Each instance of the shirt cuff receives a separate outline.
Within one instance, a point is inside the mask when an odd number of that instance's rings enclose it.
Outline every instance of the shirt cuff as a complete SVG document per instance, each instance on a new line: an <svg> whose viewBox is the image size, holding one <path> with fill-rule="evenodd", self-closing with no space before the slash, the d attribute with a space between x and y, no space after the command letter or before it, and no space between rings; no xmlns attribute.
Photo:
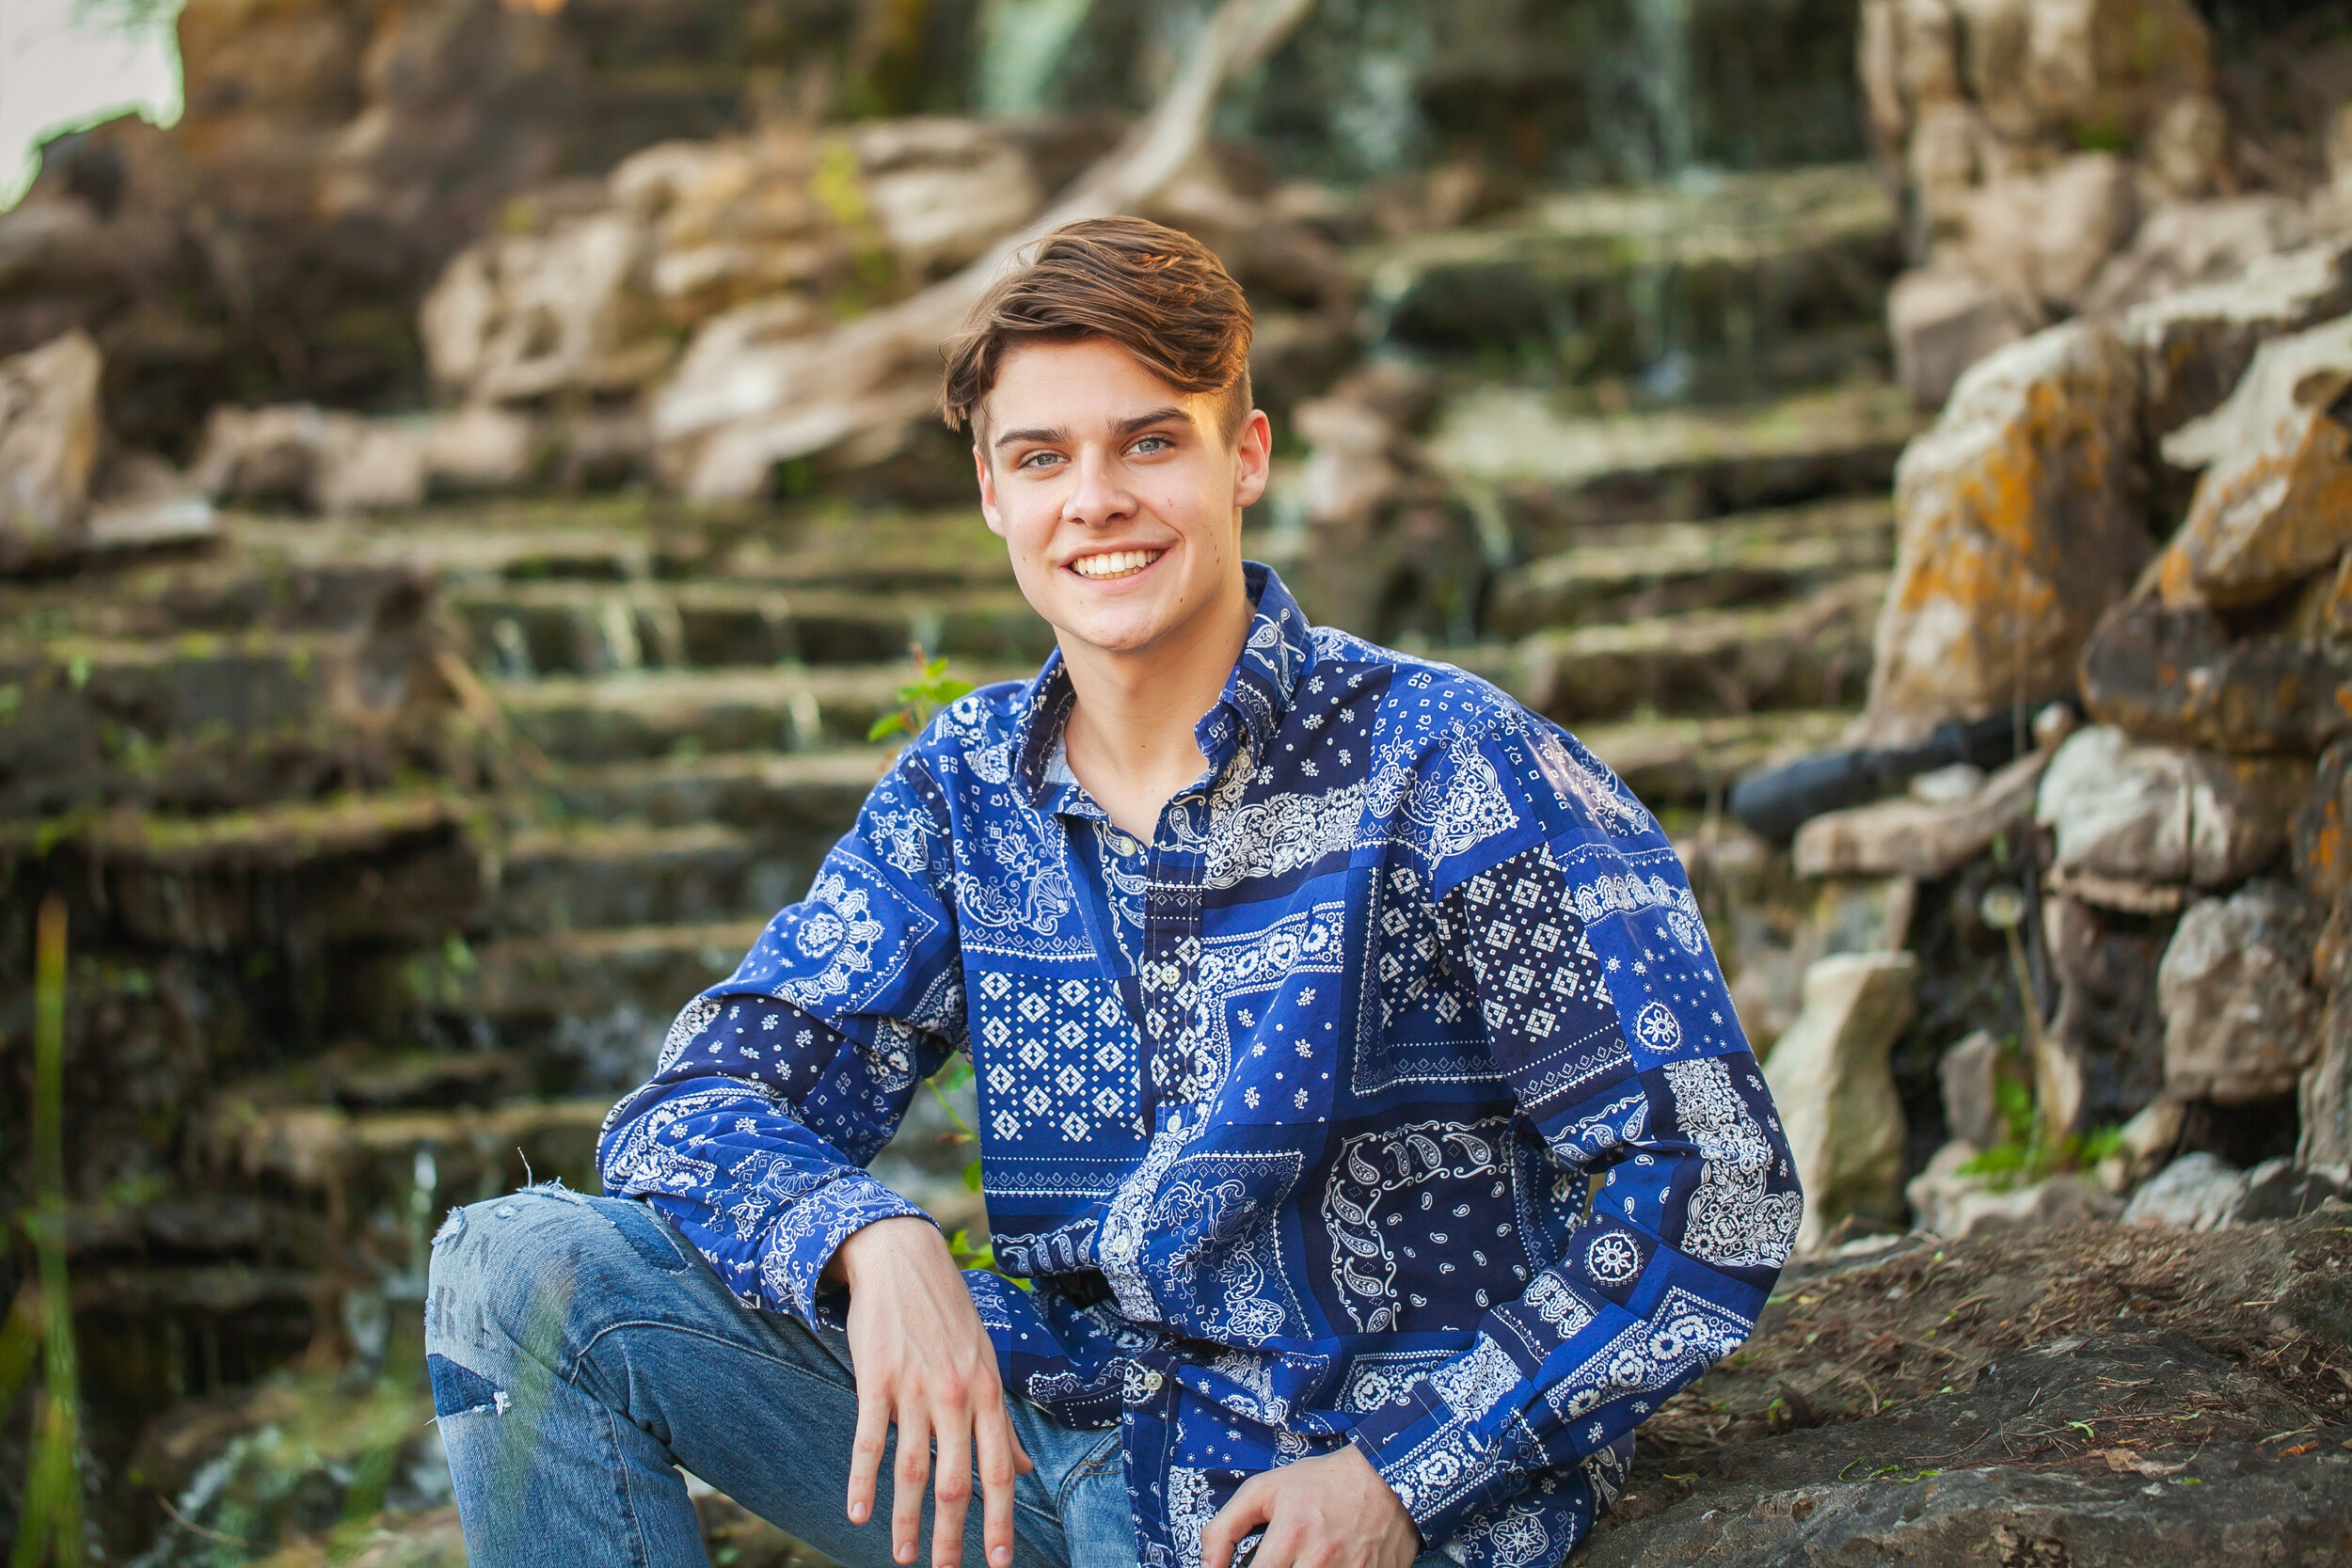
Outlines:
<svg viewBox="0 0 2352 1568"><path fill-rule="evenodd" d="M1438 1397L1424 1376L1394 1399L1359 1417L1348 1436L1400 1498L1420 1531L1425 1550L1452 1538L1505 1472L1491 1450L1464 1419Z"/></svg>
<svg viewBox="0 0 2352 1568"><path fill-rule="evenodd" d="M769 1297L813 1326L842 1326L840 1314L818 1305L823 1273L843 1243L856 1231L883 1219L913 1216L935 1224L928 1214L863 1170L849 1170L794 1199L771 1236L761 1268L762 1283Z"/></svg>

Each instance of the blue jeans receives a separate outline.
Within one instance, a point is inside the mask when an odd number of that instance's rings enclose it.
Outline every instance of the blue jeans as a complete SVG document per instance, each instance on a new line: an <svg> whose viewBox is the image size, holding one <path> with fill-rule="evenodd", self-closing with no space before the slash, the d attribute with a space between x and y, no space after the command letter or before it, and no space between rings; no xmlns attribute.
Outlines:
<svg viewBox="0 0 2352 1568"><path fill-rule="evenodd" d="M857 1401L845 1337L739 1305L689 1243L645 1205L541 1186L453 1212L434 1243L426 1312L428 1367L472 1568L705 1568L707 1559L680 1466L850 1568L890 1568L891 1464L885 1457L870 1523L853 1528L844 1511ZM1116 1568L1137 1561L1119 1430L1073 1431L1017 1396L1007 1408L1036 1469L1017 1481L1015 1563L1021 1568ZM977 1482L962 1546L965 1568L985 1568ZM927 1564L932 1510L926 1495L920 1562Z"/></svg>

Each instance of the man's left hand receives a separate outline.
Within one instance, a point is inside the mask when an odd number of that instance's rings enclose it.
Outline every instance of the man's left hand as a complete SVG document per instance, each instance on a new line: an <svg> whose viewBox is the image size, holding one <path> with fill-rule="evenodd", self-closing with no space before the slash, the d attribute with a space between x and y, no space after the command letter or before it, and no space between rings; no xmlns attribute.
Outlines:
<svg viewBox="0 0 2352 1568"><path fill-rule="evenodd" d="M1239 1543L1262 1528L1264 1532L1248 1568L1408 1568L1421 1550L1420 1532L1398 1497L1359 1450L1349 1445L1327 1455L1304 1459L1248 1479L1201 1532L1201 1568L1228 1568Z"/></svg>

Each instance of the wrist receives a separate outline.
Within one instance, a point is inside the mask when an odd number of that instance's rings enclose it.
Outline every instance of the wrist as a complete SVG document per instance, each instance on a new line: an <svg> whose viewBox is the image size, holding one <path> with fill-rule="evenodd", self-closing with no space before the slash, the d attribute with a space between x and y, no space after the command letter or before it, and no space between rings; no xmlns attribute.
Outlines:
<svg viewBox="0 0 2352 1568"><path fill-rule="evenodd" d="M825 1272L825 1277L856 1292L860 1272L871 1273L879 1259L901 1256L910 1245L920 1245L923 1237L938 1243L938 1230L927 1220L910 1215L898 1215L880 1219L856 1230L839 1243Z"/></svg>

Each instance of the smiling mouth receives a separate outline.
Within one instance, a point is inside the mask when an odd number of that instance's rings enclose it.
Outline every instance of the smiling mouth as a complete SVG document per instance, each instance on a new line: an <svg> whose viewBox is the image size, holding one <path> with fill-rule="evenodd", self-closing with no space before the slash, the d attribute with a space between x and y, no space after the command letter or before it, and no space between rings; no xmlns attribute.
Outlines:
<svg viewBox="0 0 2352 1568"><path fill-rule="evenodd" d="M1156 562L1166 551L1157 549L1136 549L1099 553L1079 558L1070 562L1070 569L1081 577L1093 580L1107 580L1135 575Z"/></svg>

